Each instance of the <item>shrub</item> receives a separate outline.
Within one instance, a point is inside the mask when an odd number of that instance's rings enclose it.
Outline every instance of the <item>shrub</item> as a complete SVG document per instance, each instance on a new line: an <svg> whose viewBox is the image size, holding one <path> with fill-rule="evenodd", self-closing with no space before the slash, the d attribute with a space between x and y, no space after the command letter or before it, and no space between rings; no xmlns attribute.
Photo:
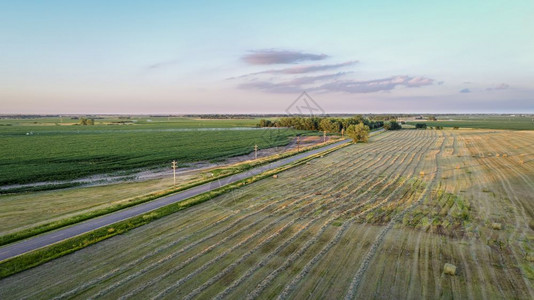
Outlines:
<svg viewBox="0 0 534 300"><path fill-rule="evenodd" d="M384 124L384 128L387 130L398 130L402 129L402 127L398 122L394 121L390 121L389 123Z"/></svg>
<svg viewBox="0 0 534 300"><path fill-rule="evenodd" d="M350 125L347 129L347 135L352 138L354 142L367 142L369 137L369 132L370 130L368 126L363 124L364 123L360 123L357 125Z"/></svg>
<svg viewBox="0 0 534 300"><path fill-rule="evenodd" d="M415 126L416 129L425 129L427 128L427 124L425 123L417 123Z"/></svg>

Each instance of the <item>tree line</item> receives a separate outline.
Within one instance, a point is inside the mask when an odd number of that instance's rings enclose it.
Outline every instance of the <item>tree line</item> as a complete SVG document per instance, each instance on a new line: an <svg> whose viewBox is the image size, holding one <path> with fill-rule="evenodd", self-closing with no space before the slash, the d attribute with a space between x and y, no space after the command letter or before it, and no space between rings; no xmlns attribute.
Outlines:
<svg viewBox="0 0 534 300"><path fill-rule="evenodd" d="M361 123L371 129L380 128L384 126L384 121L380 120L371 120L358 115L348 118L320 117L302 117L298 116L292 117L283 117L277 120L273 121L265 119L261 119L257 125L259 127L288 127L300 130L304 130L325 131L331 133L339 133L343 130L347 130L352 125L357 125Z"/></svg>

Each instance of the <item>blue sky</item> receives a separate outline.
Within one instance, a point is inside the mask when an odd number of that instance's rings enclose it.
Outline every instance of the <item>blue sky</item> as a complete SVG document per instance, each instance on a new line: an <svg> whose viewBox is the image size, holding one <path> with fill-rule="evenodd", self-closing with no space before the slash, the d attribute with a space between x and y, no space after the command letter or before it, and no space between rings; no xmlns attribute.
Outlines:
<svg viewBox="0 0 534 300"><path fill-rule="evenodd" d="M64 1L0 1L0 113L282 113L304 89L327 112L534 112L534 1L477 1L458 1L257 1Z"/></svg>

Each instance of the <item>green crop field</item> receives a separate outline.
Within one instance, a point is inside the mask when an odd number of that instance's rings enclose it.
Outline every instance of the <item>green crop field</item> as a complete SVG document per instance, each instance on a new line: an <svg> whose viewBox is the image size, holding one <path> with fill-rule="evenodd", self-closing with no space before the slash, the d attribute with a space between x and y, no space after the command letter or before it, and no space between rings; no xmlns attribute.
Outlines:
<svg viewBox="0 0 534 300"><path fill-rule="evenodd" d="M464 128L489 129L523 130L534 130L534 117L530 116L514 116L492 115L474 115L470 116L464 115L453 115L449 116L438 116L436 121L419 120L406 122L409 124L414 125L418 123L425 123L429 126L457 127Z"/></svg>
<svg viewBox="0 0 534 300"><path fill-rule="evenodd" d="M167 166L175 158L181 165L198 161L218 160L251 152L255 144L262 148L286 145L295 134L314 134L316 133L281 129L254 129L257 119L215 120L201 120L186 118L143 117L141 118L122 119L112 118L95 120L95 125L85 126L75 124L79 121L66 118L0 119L0 185L66 180L117 171L131 171L135 169Z"/></svg>
<svg viewBox="0 0 534 300"><path fill-rule="evenodd" d="M367 144L353 144L288 170L238 189L42 265L0 280L0 299L73 299L326 299L532 299L534 278L534 168L533 131L444 130L402 130L377 135Z"/></svg>

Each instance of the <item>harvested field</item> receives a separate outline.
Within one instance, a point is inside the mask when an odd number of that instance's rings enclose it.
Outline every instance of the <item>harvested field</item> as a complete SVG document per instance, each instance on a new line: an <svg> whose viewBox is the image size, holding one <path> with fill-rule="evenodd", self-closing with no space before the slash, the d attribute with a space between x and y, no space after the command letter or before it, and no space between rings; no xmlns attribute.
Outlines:
<svg viewBox="0 0 534 300"><path fill-rule="evenodd" d="M239 299L410 298L533 299L534 292L534 132L518 132L471 130L404 130L377 135L367 144L354 144L305 164L212 200L0 281L0 299L36 298L173 299Z"/></svg>

